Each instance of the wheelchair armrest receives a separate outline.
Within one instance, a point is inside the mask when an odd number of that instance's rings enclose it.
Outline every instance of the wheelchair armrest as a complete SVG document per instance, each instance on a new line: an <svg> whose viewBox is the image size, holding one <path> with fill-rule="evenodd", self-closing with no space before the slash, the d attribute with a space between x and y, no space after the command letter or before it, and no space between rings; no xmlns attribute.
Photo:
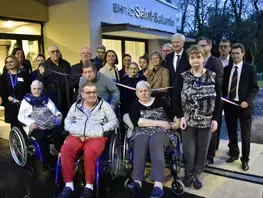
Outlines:
<svg viewBox="0 0 263 198"><path fill-rule="evenodd" d="M128 127L129 128L132 130L134 130L134 126L132 122L128 113L126 113L125 115L124 113L123 120L123 121Z"/></svg>
<svg viewBox="0 0 263 198"><path fill-rule="evenodd" d="M69 134L69 132L65 130L63 130L62 133L63 135L68 136Z"/></svg>

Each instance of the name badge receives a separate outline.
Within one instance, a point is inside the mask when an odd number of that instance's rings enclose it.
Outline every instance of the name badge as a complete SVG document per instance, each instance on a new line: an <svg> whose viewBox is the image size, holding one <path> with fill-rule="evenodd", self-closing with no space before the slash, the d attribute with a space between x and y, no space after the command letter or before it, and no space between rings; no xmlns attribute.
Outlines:
<svg viewBox="0 0 263 198"><path fill-rule="evenodd" d="M24 79L22 77L18 77L18 81L20 82L24 82Z"/></svg>

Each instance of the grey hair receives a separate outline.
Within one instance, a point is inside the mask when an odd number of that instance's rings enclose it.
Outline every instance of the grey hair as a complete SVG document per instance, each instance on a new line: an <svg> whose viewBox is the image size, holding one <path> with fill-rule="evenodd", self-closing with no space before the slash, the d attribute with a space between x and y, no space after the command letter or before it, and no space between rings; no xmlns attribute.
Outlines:
<svg viewBox="0 0 263 198"><path fill-rule="evenodd" d="M151 89L150 84L146 81L142 80L143 81L139 81L136 85L136 93L139 89L146 88L150 91L151 91Z"/></svg>
<svg viewBox="0 0 263 198"><path fill-rule="evenodd" d="M56 45L50 45L48 49L48 52L52 51L51 50L51 48L57 48L59 51L59 47Z"/></svg>
<svg viewBox="0 0 263 198"><path fill-rule="evenodd" d="M165 47L170 48L172 51L173 47L172 49L172 44L170 43L167 43L163 44L162 48Z"/></svg>
<svg viewBox="0 0 263 198"><path fill-rule="evenodd" d="M42 91L44 88L43 83L38 80L34 80L31 85L31 89L36 86L40 87Z"/></svg>
<svg viewBox="0 0 263 198"><path fill-rule="evenodd" d="M84 49L89 49L91 52L91 48L88 46L83 46L80 51L82 51Z"/></svg>
<svg viewBox="0 0 263 198"><path fill-rule="evenodd" d="M185 42L185 36L184 35L179 33L175 33L172 37L172 41L173 40L178 38L184 42Z"/></svg>
<svg viewBox="0 0 263 198"><path fill-rule="evenodd" d="M156 50L157 51L153 51L150 55L150 58L151 60L153 55L158 55L159 56L161 61L162 61L162 55L160 51Z"/></svg>

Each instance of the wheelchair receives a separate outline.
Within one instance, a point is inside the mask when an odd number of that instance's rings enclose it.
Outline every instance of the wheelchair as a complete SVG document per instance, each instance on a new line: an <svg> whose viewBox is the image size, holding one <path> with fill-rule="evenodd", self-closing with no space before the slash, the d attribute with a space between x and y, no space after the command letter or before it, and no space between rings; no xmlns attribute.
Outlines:
<svg viewBox="0 0 263 198"><path fill-rule="evenodd" d="M13 159L17 165L23 168L27 168L28 172L30 176L34 176L35 174L35 168L33 164L33 161L34 157L38 159L42 164L45 163L43 159L43 157L40 146L34 137L29 137L23 129L23 127L19 124L17 124L17 126L13 127L10 132L9 137L9 143L11 154ZM48 135L47 138L49 146L49 151L50 155L55 156L59 155L57 150L56 150L54 142L52 138L52 135Z"/></svg>
<svg viewBox="0 0 263 198"><path fill-rule="evenodd" d="M98 198L99 196L99 190L100 182L99 184L101 173L106 172L110 174L112 180L116 180L119 175L120 168L121 164L121 154L120 143L119 128L116 128L115 130L110 136L106 144L105 149L101 155L98 159L96 165L96 179L95 177L96 197ZM55 195L53 196L57 197L63 188L64 187L63 182L62 174L61 157L60 153L59 153L56 166L55 181ZM82 162L83 164L83 152L80 152L78 156L75 161L75 173ZM83 183L85 179L83 177Z"/></svg>
<svg viewBox="0 0 263 198"><path fill-rule="evenodd" d="M166 167L169 167L173 180L171 187L172 191L177 195L182 195L184 192L184 188L185 190L184 184L179 180L178 173L180 172L181 168L182 157L181 146L181 138L179 133L175 131L177 139L177 144L175 145L171 143L170 144L166 149L164 154L165 154ZM134 157L133 152L133 142L129 139L131 139L132 132L134 129L134 127L132 123L128 114L125 114L123 120L125 127L126 130L124 138L123 143L122 157L124 166L124 172L126 172L126 176L129 178L124 182L124 187L128 186L127 185L131 180L131 176L133 168L133 161Z"/></svg>

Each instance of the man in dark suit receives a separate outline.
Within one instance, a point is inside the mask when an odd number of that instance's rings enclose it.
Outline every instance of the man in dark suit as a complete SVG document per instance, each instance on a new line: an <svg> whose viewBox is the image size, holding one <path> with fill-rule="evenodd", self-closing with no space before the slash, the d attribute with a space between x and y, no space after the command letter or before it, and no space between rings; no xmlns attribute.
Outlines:
<svg viewBox="0 0 263 198"><path fill-rule="evenodd" d="M232 45L231 54L233 61L233 65L226 66L224 69L224 75L222 89L222 96L232 101L239 105L237 106L225 102L224 106L225 118L228 131L229 141L229 150L230 158L225 162L231 163L234 161L239 159L238 136L237 130L238 120L239 120L241 129L242 147L242 158L241 156L242 168L244 170L248 170L250 165L248 165L250 150L250 137L252 121L253 106L253 102L255 98L258 93L259 88L257 82L256 72L256 68L250 65L243 62L243 58L245 54L245 50L242 44L237 43Z"/></svg>
<svg viewBox="0 0 263 198"><path fill-rule="evenodd" d="M223 76L223 66L220 60L217 58L211 55L212 43L213 42L209 39L205 37L201 37L198 42L198 45L203 48L204 54L204 68L208 69L216 73L217 79L218 77L218 81L222 86ZM220 119L218 120L217 121L219 126L217 130L214 132L213 133L211 138L209 147L207 157L206 165L213 164L214 162L215 153L218 147L220 138L220 128L221 124L222 111L218 111L220 115L216 116Z"/></svg>
<svg viewBox="0 0 263 198"><path fill-rule="evenodd" d="M165 59L167 55L173 52L173 48L171 43L166 43L162 45L162 61L161 65L164 67L166 67L166 59Z"/></svg>
<svg viewBox="0 0 263 198"><path fill-rule="evenodd" d="M168 68L170 76L170 85L172 86L176 86L176 82L181 73L189 69L190 69L190 65L188 61L188 57L186 52L183 47L184 47L185 40L185 36L179 33L177 33L172 36L172 42L173 52L167 55L165 59L166 61L165 67Z"/></svg>
<svg viewBox="0 0 263 198"><path fill-rule="evenodd" d="M231 44L229 40L225 39L222 39L219 44L219 50L220 54L219 58L221 62L223 65L223 67L228 66L228 65L233 63L233 61L230 55L231 48Z"/></svg>

